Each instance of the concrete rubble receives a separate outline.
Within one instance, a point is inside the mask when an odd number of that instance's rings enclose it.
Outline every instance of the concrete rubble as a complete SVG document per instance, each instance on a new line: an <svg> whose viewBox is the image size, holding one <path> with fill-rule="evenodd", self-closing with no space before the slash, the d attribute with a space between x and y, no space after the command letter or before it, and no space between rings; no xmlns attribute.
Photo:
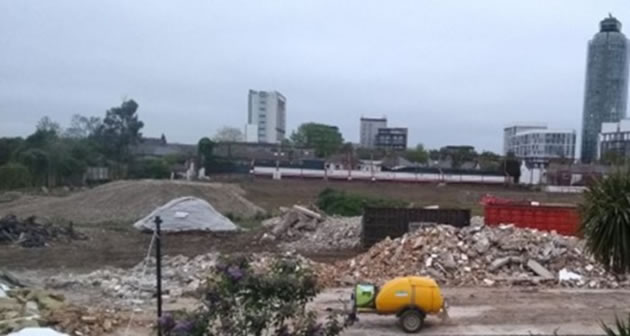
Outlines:
<svg viewBox="0 0 630 336"><path fill-rule="evenodd" d="M155 297L155 259L151 258L146 267L142 262L130 269L106 268L86 274L66 274L49 277L45 282L48 288L63 290L93 291L93 295L100 295L101 300L118 307L133 307L151 304ZM173 301L181 297L190 295L194 296L207 282L209 273L216 264L219 254L215 252L194 257L178 256L164 256L162 263L162 277L163 299L167 301ZM265 270L278 255L266 253L252 255L252 267L256 270ZM293 255L315 269L319 273L323 273L322 266L298 255ZM326 284L332 283L332 278L325 278Z"/></svg>
<svg viewBox="0 0 630 336"><path fill-rule="evenodd" d="M5 295L0 297L0 335L5 335L9 333L17 335L30 335L37 331L49 331L53 329L39 327L53 327L71 335L91 335L96 336L109 334L125 322L115 311L94 308L93 302L89 307L79 306L68 302L65 296L45 289L30 287L26 287L27 282L6 271L0 271L0 286L3 290Z"/></svg>
<svg viewBox="0 0 630 336"><path fill-rule="evenodd" d="M493 227L483 225L483 217L473 217L471 227L460 228L444 225L428 225L420 226L413 232L396 239L387 239L376 244L366 252L352 259L335 264L336 270L335 278L338 285L348 285L357 281L369 281L381 283L396 276L411 275L425 275L433 277L442 285L451 286L528 286L537 285L571 287L606 288L614 288L630 286L630 280L619 280L607 272L590 257L584 253L584 242L577 238L529 229L520 229L507 224Z"/></svg>
<svg viewBox="0 0 630 336"><path fill-rule="evenodd" d="M263 222L263 226L267 228L268 232L263 235L262 240L275 241L279 241L281 247L287 250L310 251L352 249L359 246L361 229L361 217L353 217L325 216L317 211L311 210L301 206L296 205L289 209L284 209L282 216L272 218Z"/></svg>
<svg viewBox="0 0 630 336"><path fill-rule="evenodd" d="M109 268L100 269L87 274L62 274L45 279L47 287L57 289L93 289L111 302L125 306L139 305L151 301L155 294L155 258L150 258L147 263L141 262L131 269ZM210 253L190 258L181 255L173 256L164 256L162 260L162 279L163 293L166 300L180 297L184 294L194 292L205 282L208 272L216 263L218 253Z"/></svg>
<svg viewBox="0 0 630 336"><path fill-rule="evenodd" d="M6 290L7 297L0 298L0 334L5 334L23 329L27 327L38 327L43 323L45 315L62 308L64 304L64 297L52 293L41 289L18 288Z"/></svg>

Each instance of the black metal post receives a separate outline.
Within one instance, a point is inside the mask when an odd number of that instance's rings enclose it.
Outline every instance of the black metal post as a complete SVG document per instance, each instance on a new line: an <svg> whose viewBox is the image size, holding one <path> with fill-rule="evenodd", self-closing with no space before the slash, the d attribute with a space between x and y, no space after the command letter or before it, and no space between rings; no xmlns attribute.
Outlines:
<svg viewBox="0 0 630 336"><path fill-rule="evenodd" d="M157 319L158 317L157 332L158 336L162 335L161 327L159 321L162 315L162 285L161 262L161 238L160 225L162 221L160 217L156 215L154 222L155 222L156 246L156 264L157 298Z"/></svg>

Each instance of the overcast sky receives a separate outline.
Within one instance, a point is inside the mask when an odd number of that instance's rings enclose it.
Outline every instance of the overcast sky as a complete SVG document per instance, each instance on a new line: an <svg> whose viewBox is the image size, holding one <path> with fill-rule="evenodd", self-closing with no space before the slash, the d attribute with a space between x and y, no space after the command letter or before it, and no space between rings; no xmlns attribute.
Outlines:
<svg viewBox="0 0 630 336"><path fill-rule="evenodd" d="M338 125L347 141L358 142L360 116L387 116L390 126L409 127L409 146L420 142L431 148L451 144L473 144L479 149L502 150L502 127L514 121L546 122L550 127L579 129L581 124L587 41L597 32L599 21L611 12L630 28L630 0L513 0L405 1L331 0L169 1L1 0L0 5L0 136L25 136L33 131L37 120L46 115L66 126L73 114L103 116L107 109L120 103L125 96L139 102L139 117L145 122L144 135L153 137L165 133L169 142L196 143L200 137L214 135L217 128L226 125L242 128L247 120L247 89L274 89L287 96L287 118L290 131L303 122L313 121Z"/></svg>

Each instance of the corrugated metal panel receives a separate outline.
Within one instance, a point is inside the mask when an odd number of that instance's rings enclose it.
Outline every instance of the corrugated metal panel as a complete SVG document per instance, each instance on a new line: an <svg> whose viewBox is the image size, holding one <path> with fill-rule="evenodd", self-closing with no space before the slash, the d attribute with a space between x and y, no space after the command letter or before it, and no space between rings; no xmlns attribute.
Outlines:
<svg viewBox="0 0 630 336"><path fill-rule="evenodd" d="M408 232L410 223L428 222L435 223L452 225L458 227L462 227L470 225L470 209L433 209L411 208L365 208L362 223L362 235L361 239L363 247L368 247L388 237L392 238L396 238L401 236Z"/></svg>

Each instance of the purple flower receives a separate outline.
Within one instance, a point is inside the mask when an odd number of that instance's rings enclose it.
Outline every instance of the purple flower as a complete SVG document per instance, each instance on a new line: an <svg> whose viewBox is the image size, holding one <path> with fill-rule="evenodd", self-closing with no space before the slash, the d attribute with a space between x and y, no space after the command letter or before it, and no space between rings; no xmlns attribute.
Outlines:
<svg viewBox="0 0 630 336"><path fill-rule="evenodd" d="M176 325L172 330L173 335L178 336L187 336L193 330L194 326L194 322L190 321L181 321L176 324Z"/></svg>
<svg viewBox="0 0 630 336"><path fill-rule="evenodd" d="M235 266L232 266L228 268L227 273L231 280L234 281L238 281L243 278L244 275L242 270L239 268Z"/></svg>
<svg viewBox="0 0 630 336"><path fill-rule="evenodd" d="M161 316L158 320L158 326L164 331L168 331L175 327L175 322L172 315L169 313L164 314L166 315Z"/></svg>

